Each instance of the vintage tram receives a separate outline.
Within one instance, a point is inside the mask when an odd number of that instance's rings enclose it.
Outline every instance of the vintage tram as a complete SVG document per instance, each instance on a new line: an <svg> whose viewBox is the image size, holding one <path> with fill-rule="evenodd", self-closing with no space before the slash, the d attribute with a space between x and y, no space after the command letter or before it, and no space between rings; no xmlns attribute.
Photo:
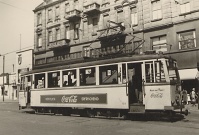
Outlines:
<svg viewBox="0 0 199 135"><path fill-rule="evenodd" d="M67 115L76 114L83 116L87 116L91 117L103 115L111 117L112 116L126 116L135 113L160 112L165 112L170 114L179 113L188 114L188 112L181 103L181 90L180 81L176 61L169 56L154 54L148 55L145 54L141 55L137 55L114 58L93 60L64 65L42 69L36 69L21 75L21 89L19 92L19 109L30 107L35 110L36 113L50 113Z"/></svg>

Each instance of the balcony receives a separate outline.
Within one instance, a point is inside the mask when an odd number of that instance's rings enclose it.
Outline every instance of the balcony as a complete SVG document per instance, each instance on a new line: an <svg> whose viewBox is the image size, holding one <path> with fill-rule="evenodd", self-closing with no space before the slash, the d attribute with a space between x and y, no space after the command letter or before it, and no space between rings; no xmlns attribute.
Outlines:
<svg viewBox="0 0 199 135"><path fill-rule="evenodd" d="M108 38L112 38L113 36L113 38L119 36L126 35L120 30L122 29L118 26L113 26L115 27L112 27L100 30L97 32L100 32L100 34L98 34L102 36L98 37L98 39L103 40Z"/></svg>
<svg viewBox="0 0 199 135"><path fill-rule="evenodd" d="M84 6L84 11L83 9L84 14L89 15L87 16L96 15L100 13L100 5L95 2L94 3Z"/></svg>
<svg viewBox="0 0 199 135"><path fill-rule="evenodd" d="M70 20L68 21L72 21L79 20L81 18L80 14L81 12L79 10L75 9L74 10L67 12L66 11L65 19Z"/></svg>
<svg viewBox="0 0 199 135"><path fill-rule="evenodd" d="M55 41L49 43L49 49L60 49L65 47L69 47L69 44L70 40L68 39L63 39Z"/></svg>

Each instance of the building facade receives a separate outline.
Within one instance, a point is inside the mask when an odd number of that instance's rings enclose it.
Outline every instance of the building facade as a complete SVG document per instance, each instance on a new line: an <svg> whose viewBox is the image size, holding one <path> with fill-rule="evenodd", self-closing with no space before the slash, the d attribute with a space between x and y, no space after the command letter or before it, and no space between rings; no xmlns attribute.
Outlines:
<svg viewBox="0 0 199 135"><path fill-rule="evenodd" d="M197 65L199 58L198 50L199 36L199 26L197 25L199 22L199 0L44 0L44 2L34 9L35 20L34 25L34 68L36 69L59 65L65 65L79 61L88 60L92 58L102 58L108 56L130 55L134 54L139 55L149 50L153 50L158 53L161 52L175 58L178 62L179 71L183 88L190 92L193 87L198 87L196 78L197 70Z"/></svg>
<svg viewBox="0 0 199 135"><path fill-rule="evenodd" d="M16 85L16 74L14 73L10 73L12 74L4 73L6 74L1 74L0 77L0 85L2 88L3 84L3 76L4 78L4 92L1 87L0 94L0 102L4 100L4 101L9 100L16 100L18 99L18 95Z"/></svg>

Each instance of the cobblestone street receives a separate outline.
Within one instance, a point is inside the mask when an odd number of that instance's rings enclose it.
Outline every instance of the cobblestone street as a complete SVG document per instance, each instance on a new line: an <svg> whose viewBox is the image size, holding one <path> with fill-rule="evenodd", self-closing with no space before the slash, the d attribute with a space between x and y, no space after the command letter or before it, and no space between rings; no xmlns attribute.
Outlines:
<svg viewBox="0 0 199 135"><path fill-rule="evenodd" d="M131 120L107 119L101 118L97 118L77 117L73 116L51 115L43 115L27 113L22 110L18 110L18 102L11 102L5 101L4 103L0 102L0 129L2 135L39 135L61 135L65 134L70 135L88 135L86 134L95 135L128 135L132 134L141 135L146 134L157 135L161 134L162 135L166 135L170 134L181 135L189 134L193 135L197 135L199 131L199 122L198 118L199 112L196 108L189 105L187 107L191 111L189 115L184 118L178 120L174 122L166 121L163 119L159 119L153 118L149 120L143 119L143 118Z"/></svg>

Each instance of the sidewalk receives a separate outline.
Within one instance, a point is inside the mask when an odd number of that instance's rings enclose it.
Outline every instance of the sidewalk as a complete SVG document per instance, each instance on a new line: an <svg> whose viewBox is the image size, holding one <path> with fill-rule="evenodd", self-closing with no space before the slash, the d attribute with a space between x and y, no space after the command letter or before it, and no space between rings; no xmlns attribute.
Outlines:
<svg viewBox="0 0 199 135"><path fill-rule="evenodd" d="M0 99L0 103L9 103L16 102L17 104L18 100L6 99L5 98L3 102L3 99Z"/></svg>
<svg viewBox="0 0 199 135"><path fill-rule="evenodd" d="M189 105L185 105L185 109L189 109L188 110L190 113L195 112L199 113L198 104L196 104L196 106L191 105L193 104L187 104Z"/></svg>

